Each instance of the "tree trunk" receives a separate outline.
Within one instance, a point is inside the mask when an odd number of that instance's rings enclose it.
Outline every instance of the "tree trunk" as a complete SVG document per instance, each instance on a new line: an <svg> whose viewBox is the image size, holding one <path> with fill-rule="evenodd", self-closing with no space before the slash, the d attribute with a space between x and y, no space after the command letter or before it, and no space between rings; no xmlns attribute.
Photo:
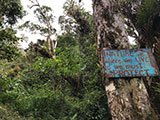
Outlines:
<svg viewBox="0 0 160 120"><path fill-rule="evenodd" d="M56 57L55 53L54 54L54 56L52 52L54 52L55 52L55 50L56 47L53 40L51 40L51 36L49 34L47 37L47 46L48 52L52 57L50 58L56 59Z"/></svg>
<svg viewBox="0 0 160 120"><path fill-rule="evenodd" d="M51 52L51 42L50 35L48 35L47 38L47 46L48 52L52 53Z"/></svg>
<svg viewBox="0 0 160 120"><path fill-rule="evenodd" d="M105 88L108 100L108 106L109 106L112 117L113 120L158 120L158 119L153 110L149 101L149 97L146 88L144 84L143 79L137 78L130 78L108 79L104 77ZM124 48L129 48L128 37L124 23L124 20L119 10L119 4L115 1L117 0L93 0L93 11L95 23L96 34L97 50L101 65L103 65L101 59L101 52L103 48L115 49Z"/></svg>

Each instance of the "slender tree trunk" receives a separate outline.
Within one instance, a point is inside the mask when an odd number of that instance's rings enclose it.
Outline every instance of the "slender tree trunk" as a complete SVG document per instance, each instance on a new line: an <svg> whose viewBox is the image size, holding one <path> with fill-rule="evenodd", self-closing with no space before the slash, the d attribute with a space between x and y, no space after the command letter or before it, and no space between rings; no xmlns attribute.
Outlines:
<svg viewBox="0 0 160 120"><path fill-rule="evenodd" d="M51 57L51 58L55 59L57 57L51 53L54 51L51 51L55 48L52 48L54 44L52 40L51 39L50 35L48 35L47 38L47 45L48 53Z"/></svg>
<svg viewBox="0 0 160 120"><path fill-rule="evenodd" d="M51 52L51 42L50 35L48 35L47 38L47 46L48 52Z"/></svg>
<svg viewBox="0 0 160 120"><path fill-rule="evenodd" d="M57 41L51 40L51 51L53 55L54 60L56 57L55 50L57 46Z"/></svg>
<svg viewBox="0 0 160 120"><path fill-rule="evenodd" d="M108 106L109 106L112 117L113 120L156 120L157 118L151 106L146 88L143 82L143 79L137 78L132 78L112 79L108 79L104 77L105 88L108 100ZM101 50L104 48L116 49L123 48L129 48L128 39L128 35L126 31L123 18L119 10L119 6L116 1L117 0L93 0L93 8L95 24L96 34L97 47L97 51L99 56L100 62L103 65L101 61Z"/></svg>

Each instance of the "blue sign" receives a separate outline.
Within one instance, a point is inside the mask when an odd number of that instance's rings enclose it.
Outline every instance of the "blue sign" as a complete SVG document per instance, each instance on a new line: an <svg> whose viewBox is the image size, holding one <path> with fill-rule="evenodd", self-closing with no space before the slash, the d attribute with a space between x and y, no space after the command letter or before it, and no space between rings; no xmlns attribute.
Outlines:
<svg viewBox="0 0 160 120"><path fill-rule="evenodd" d="M104 71L106 75L106 77L134 77L151 76L158 76L159 74L159 70L157 66L156 62L153 55L151 51L151 49L129 49L119 50L103 49L102 55L103 57Z"/></svg>

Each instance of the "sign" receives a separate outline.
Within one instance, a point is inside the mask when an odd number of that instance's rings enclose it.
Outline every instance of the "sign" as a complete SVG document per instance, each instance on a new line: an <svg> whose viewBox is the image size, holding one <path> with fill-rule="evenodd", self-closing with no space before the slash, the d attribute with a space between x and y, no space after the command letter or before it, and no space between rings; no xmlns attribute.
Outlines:
<svg viewBox="0 0 160 120"><path fill-rule="evenodd" d="M103 57L104 71L106 75L106 77L110 78L111 77L134 77L151 76L158 76L159 74L159 70L156 64L156 62L152 53L151 54L151 49L129 49L119 50L103 49L102 54Z"/></svg>

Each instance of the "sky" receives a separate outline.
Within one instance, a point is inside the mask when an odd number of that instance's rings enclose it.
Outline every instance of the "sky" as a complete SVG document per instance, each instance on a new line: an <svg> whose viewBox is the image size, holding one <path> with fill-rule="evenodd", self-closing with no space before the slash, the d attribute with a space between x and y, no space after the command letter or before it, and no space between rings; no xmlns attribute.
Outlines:
<svg viewBox="0 0 160 120"><path fill-rule="evenodd" d="M45 5L50 7L52 8L54 13L53 14L55 17L54 24L53 24L59 34L60 29L60 25L59 27L58 20L59 16L64 15L63 12L63 6L66 1L67 0L38 0L38 1L41 5ZM26 10L28 13L27 17L26 15L22 20L19 20L19 25L24 23L24 22L29 20L30 21L35 22L35 17L32 9L30 9L26 6L30 5L30 4L29 0L21 0L22 6L23 4L24 10ZM18 36L21 36L19 35L24 34L27 38L28 36L28 41L26 42L20 42L20 46L24 48L26 48L31 41L36 42L37 39L43 37L41 36L36 34L32 34L28 32L24 31L18 31ZM86 11L92 12L92 0L82 0L81 4L82 4ZM78 2L78 0L74 0L77 2Z"/></svg>

